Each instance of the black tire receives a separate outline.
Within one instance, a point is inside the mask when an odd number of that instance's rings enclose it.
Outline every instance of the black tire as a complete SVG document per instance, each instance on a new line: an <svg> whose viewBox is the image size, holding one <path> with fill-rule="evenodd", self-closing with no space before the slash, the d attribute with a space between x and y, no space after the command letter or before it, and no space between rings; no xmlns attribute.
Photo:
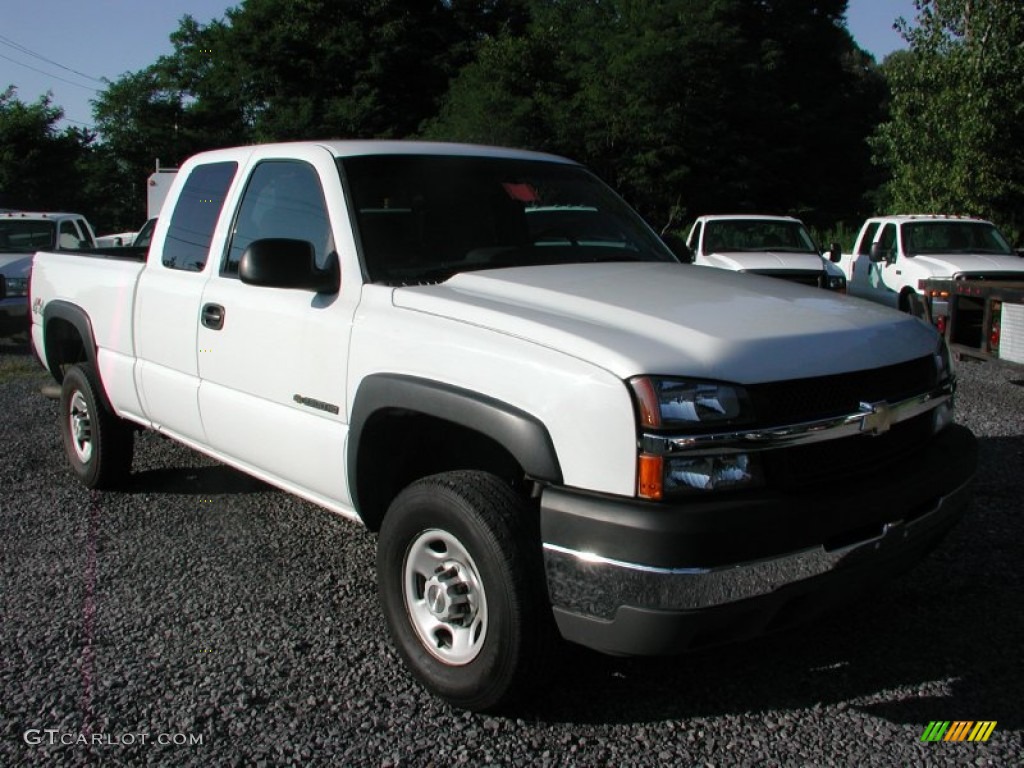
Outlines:
<svg viewBox="0 0 1024 768"><path fill-rule="evenodd" d="M549 655L553 623L542 585L539 536L532 535L531 513L523 499L497 477L486 472L456 471L427 477L410 485L396 497L385 516L379 537L377 560L379 594L391 637L405 663L426 688L456 707L476 711L493 711L511 706L534 684Z"/></svg>
<svg viewBox="0 0 1024 768"><path fill-rule="evenodd" d="M115 487L124 481L130 473L134 447L134 430L129 424L115 415L105 404L98 379L90 364L80 363L68 369L63 380L60 398L60 428L66 455L74 472L85 486L98 489Z"/></svg>

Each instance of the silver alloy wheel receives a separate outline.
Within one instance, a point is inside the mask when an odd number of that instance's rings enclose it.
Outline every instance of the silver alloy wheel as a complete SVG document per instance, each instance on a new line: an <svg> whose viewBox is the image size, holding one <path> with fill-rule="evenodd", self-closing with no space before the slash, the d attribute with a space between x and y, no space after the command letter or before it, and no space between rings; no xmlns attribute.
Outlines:
<svg viewBox="0 0 1024 768"><path fill-rule="evenodd" d="M450 533L437 529L430 529L419 534L407 549L403 565L403 596L407 612L417 636L426 649L441 662L456 666L468 664L475 659L482 649L487 634L487 608L486 597L476 564L463 544Z"/></svg>
<svg viewBox="0 0 1024 768"><path fill-rule="evenodd" d="M76 390L72 396L69 408L69 417L70 435L75 453L79 461L83 464L87 464L91 458L93 450L92 425L88 404L81 391Z"/></svg>

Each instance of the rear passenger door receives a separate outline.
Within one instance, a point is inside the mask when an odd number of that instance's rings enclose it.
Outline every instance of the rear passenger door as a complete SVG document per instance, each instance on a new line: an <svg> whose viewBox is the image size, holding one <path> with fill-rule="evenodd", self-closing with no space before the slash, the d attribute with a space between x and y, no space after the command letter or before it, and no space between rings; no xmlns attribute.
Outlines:
<svg viewBox="0 0 1024 768"><path fill-rule="evenodd" d="M238 168L236 160L198 164L189 171L170 215L168 227L162 238L157 233L156 246L140 276L134 303L134 317L136 348L136 377L144 414L156 427L190 441L202 443L205 437L198 411L198 370L197 331L203 286L209 275L208 264L213 243L223 240L224 234L217 232L221 211ZM123 306L129 306L129 297L123 297Z"/></svg>
<svg viewBox="0 0 1024 768"><path fill-rule="evenodd" d="M275 238L299 239L313 243L316 263L323 268L331 258L354 263L354 246L334 156L322 147L290 148L288 158L274 157L272 148L258 149L245 173L243 191L233 214L232 231L217 269L205 287L200 312L209 319L201 321L198 334L201 417L212 448L244 465L248 470L335 508L349 499L343 469L347 431L346 366L349 336L360 284L342 270L341 288L336 294L316 293L308 289L267 287L242 283L238 277L238 263L245 249L256 239ZM349 259L339 259L338 251L349 254Z"/></svg>

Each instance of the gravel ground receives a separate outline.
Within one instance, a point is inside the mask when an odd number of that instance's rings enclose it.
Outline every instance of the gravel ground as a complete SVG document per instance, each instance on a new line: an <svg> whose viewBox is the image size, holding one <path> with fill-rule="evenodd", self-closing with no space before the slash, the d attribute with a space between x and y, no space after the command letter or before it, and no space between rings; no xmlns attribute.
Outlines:
<svg viewBox="0 0 1024 768"><path fill-rule="evenodd" d="M615 659L578 649L566 651L550 684L514 718L456 712L423 692L406 674L387 638L375 597L372 537L355 525L147 433L139 437L131 488L119 493L91 493L76 484L63 458L56 423L57 405L37 394L45 379L21 346L0 342L0 612L0 765L153 765L564 766L809 766L1019 766L1024 762L1023 631L1024 368L962 363L958 416L981 440L981 464L974 511L916 570L812 627L744 644L673 659ZM931 720L995 720L998 726L986 743L921 743L920 736Z"/></svg>

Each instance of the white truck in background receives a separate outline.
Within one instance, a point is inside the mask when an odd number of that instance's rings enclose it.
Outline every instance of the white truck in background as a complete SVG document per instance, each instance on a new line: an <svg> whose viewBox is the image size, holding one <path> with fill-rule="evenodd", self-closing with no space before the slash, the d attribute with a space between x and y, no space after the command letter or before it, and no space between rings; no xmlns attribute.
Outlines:
<svg viewBox="0 0 1024 768"><path fill-rule="evenodd" d="M686 241L690 263L697 265L775 277L806 285L843 292L846 287L846 279L841 270L833 264L840 256L838 246L834 246L826 259L804 224L798 219L786 216L736 214L732 215L707 215L699 217L692 226Z"/></svg>
<svg viewBox="0 0 1024 768"><path fill-rule="evenodd" d="M846 277L848 293L908 312L915 311L915 305L922 296L921 280L1024 281L1024 261L992 222L973 217L942 215L895 215L869 218L862 226L852 253L843 254L838 262ZM945 307L939 306L938 311L944 314Z"/></svg>
<svg viewBox="0 0 1024 768"><path fill-rule="evenodd" d="M157 218L179 169L175 168L161 167L157 158L154 172L147 178L147 221Z"/></svg>
<svg viewBox="0 0 1024 768"><path fill-rule="evenodd" d="M147 179L147 219L143 226L137 231L127 231L97 237L97 247L148 247L157 218L178 171L176 167L161 167L157 158L154 171Z"/></svg>
<svg viewBox="0 0 1024 768"><path fill-rule="evenodd" d="M74 213L7 211L0 214L0 336L8 336L29 330L28 291L33 255L37 250L58 251L81 250L95 247L95 237L91 225L83 216Z"/></svg>

